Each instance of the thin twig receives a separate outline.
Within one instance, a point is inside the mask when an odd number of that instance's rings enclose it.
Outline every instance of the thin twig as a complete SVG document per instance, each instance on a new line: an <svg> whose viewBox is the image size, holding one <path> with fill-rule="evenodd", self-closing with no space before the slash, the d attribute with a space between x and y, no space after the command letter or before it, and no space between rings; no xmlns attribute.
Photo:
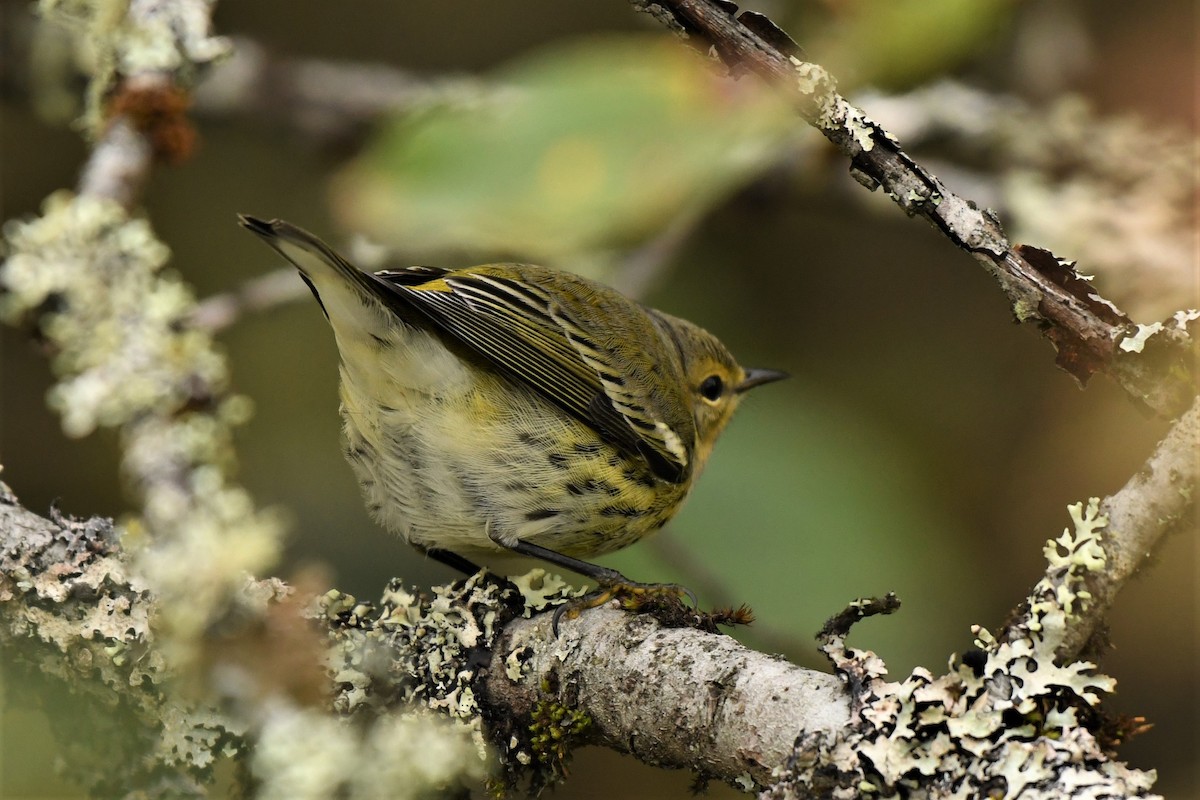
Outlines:
<svg viewBox="0 0 1200 800"><path fill-rule="evenodd" d="M317 145L346 147L358 144L382 116L409 113L435 105L474 107L488 103L503 102L512 90L465 75L422 76L388 65L281 57L249 38L237 37L233 56L215 68L195 90L195 114L212 118L236 117L257 119L276 127L285 127Z"/></svg>
<svg viewBox="0 0 1200 800"><path fill-rule="evenodd" d="M1200 404L1199 400L1174 424L1146 462L1121 489L1101 502L1099 511L1107 517L1104 542L1105 568L1091 574L1088 584L1089 606L1070 628L1057 653L1062 661L1078 657L1103 622L1121 588L1145 565L1168 534L1196 532L1198 522L1196 488L1200 483ZM1022 623L1023 613L1010 626Z"/></svg>
<svg viewBox="0 0 1200 800"><path fill-rule="evenodd" d="M309 296L309 290L297 276L295 268L286 267L277 269L247 281L232 291L210 296L197 304L189 322L196 328L215 334L234 324L243 314L259 312L302 299Z"/></svg>

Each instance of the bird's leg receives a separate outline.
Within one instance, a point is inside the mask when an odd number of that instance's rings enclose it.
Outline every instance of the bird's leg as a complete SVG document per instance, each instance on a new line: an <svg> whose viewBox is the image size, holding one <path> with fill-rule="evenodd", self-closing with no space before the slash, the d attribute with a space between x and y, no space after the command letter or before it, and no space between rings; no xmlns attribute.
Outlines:
<svg viewBox="0 0 1200 800"><path fill-rule="evenodd" d="M480 567L468 559L452 551L440 548L428 548L416 546L417 551L451 568L459 571L468 577L479 575L479 584L493 583L502 590L509 590L519 597L519 590L513 582L503 575L484 567Z"/></svg>
<svg viewBox="0 0 1200 800"><path fill-rule="evenodd" d="M417 546L417 549L423 554L451 568L470 576L482 571L480 567L464 557L451 551L439 548L426 548Z"/></svg>
<svg viewBox="0 0 1200 800"><path fill-rule="evenodd" d="M520 555L535 558L594 580L599 588L577 600L557 607L553 620L553 632L557 637L559 620L565 615L572 620L584 610L602 605L615 597L619 599L623 608L630 610L647 610L655 613L656 618L668 625L679 626L682 612L686 612L682 602L683 597L688 598L693 608L699 607L697 599L692 590L677 584L643 583L630 580L617 570L590 563L526 541L506 542L489 533L493 541ZM667 609L663 602L672 603L673 608Z"/></svg>

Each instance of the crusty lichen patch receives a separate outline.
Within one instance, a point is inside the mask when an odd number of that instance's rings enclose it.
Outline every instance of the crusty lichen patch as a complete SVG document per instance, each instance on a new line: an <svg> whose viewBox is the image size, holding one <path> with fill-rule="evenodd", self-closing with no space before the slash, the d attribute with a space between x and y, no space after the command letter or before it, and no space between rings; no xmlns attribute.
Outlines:
<svg viewBox="0 0 1200 800"><path fill-rule="evenodd" d="M131 786L148 786L167 770L175 770L176 789L181 792L187 779L199 786L211 780L211 769L222 748L235 747L245 730L230 718L195 703L180 702L171 690L168 667L156 644L149 616L154 603L145 584L129 572L110 519L75 520L54 512L47 521L20 509L7 487L0 483L0 529L9 532L0 549L0 604L3 608L0 644L5 653L5 667L29 669L48 691L71 692L73 713L103 730L104 742L71 749L60 765L61 773L99 796L122 794Z"/></svg>
<svg viewBox="0 0 1200 800"><path fill-rule="evenodd" d="M479 704L477 686L483 678L483 670L493 664L511 674L520 676L530 655L523 647L509 653L493 652L494 643L505 624L516 617L534 614L572 600L582 591L539 569L506 581L484 572L447 586L434 587L426 597L408 590L398 580L389 584L377 606L335 591L325 594L316 612L332 623L334 643L328 664L335 688L334 709L352 720L399 708L421 708L447 716L474 745L478 765L490 762L489 751L499 756L497 787L513 787L524 779L537 786L547 785L561 776L571 740L588 726L586 717L563 707L538 707L528 719L494 718Z"/></svg>
<svg viewBox="0 0 1200 800"><path fill-rule="evenodd" d="M540 707L532 719L508 720L526 733L514 747L486 748L484 722L475 687L504 622L534 610L511 584L482 574L422 596L393 581L376 605L331 590L314 605L325 625L313 626L286 613L296 593L275 580L245 583L239 594L262 624L213 633L211 689L223 700L219 709L183 692L150 622L156 598L129 568L110 521L42 520L18 507L7 487L0 485L0 570L0 604L4 611L0 639L8 664L24 664L45 681L69 688L86 717L103 723L66 764L65 773L100 796L117 796L169 778L175 791L199 797L212 782L214 764L221 756L243 759L261 797L417 798L435 796L463 780L480 781L495 762L489 751L509 757L506 776L561 768L569 739L587 724L580 716L561 708ZM329 695L295 696L288 653L310 636L326 651ZM554 578L537 593L545 604L564 602L577 591ZM520 671L530 654L520 650L494 656ZM546 759L534 759L530 740L541 732Z"/></svg>
<svg viewBox="0 0 1200 800"><path fill-rule="evenodd" d="M53 365L61 380L51 393L51 406L63 416L63 427L70 436L85 436L99 426L117 427L148 407L178 408L190 399L179 373L198 375L200 385L223 385L228 380L223 359L213 352L205 335L178 335L178 325L195 301L179 277L162 271L170 253L144 220L131 218L116 202L61 193L47 199L42 217L4 227L10 252L0 272L0 284L5 290L0 311L0 319L12 322L29 313L44 312L38 321L55 350Z"/></svg>
<svg viewBox="0 0 1200 800"><path fill-rule="evenodd" d="M11 323L27 318L35 322L54 353L53 364L58 380L50 395L51 406L61 414L66 434L83 437L99 427L119 428L124 449L123 472L143 500L142 515L126 522L124 544L132 550L143 544L136 572L157 598L159 643L175 667L186 666L197 659L205 632L245 603L239 592L249 574L259 574L277 559L282 527L274 514L256 509L248 494L227 478L233 462L232 429L249 416L249 401L229 392L226 359L209 337L186 324L195 299L179 277L164 268L170 253L145 220L134 217L114 201L63 192L48 197L41 217L4 226L9 255L0 269L0 318Z"/></svg>
<svg viewBox="0 0 1200 800"><path fill-rule="evenodd" d="M806 736L798 743L794 760L778 773L779 781L761 796L773 800L830 792L835 797L879 796L1044 798L1148 796L1155 774L1134 770L1113 759L1090 726L1102 695L1112 691L1116 682L1087 661L1057 664L1054 652L1072 618L1089 603L1086 575L1105 567L1102 536L1106 521L1096 499L1069 508L1074 526L1046 544L1047 572L1026 602L1024 618L1002 642L982 628L975 628L977 650L951 660L949 671L939 677L920 667L901 682L886 682L883 663L873 653L846 648L844 633L829 636L823 648L854 693L855 727L836 737Z"/></svg>

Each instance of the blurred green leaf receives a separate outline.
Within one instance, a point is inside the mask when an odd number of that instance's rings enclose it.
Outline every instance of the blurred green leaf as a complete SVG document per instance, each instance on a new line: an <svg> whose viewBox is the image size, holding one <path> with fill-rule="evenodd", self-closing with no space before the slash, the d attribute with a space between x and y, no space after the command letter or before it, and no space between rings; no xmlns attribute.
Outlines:
<svg viewBox="0 0 1200 800"><path fill-rule="evenodd" d="M680 214L703 210L755 175L797 122L781 100L756 81L722 79L699 57L670 38L643 36L591 40L546 50L495 72L496 100L479 108L443 107L392 122L334 184L334 207L343 224L408 253L463 251L555 262L587 261L598 252L630 246L652 235Z"/></svg>

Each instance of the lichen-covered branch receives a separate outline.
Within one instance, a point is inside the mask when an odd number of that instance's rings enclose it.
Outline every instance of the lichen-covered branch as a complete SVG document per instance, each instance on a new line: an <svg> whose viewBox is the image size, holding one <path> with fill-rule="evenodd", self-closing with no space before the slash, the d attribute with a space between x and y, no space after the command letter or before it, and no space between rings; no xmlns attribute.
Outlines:
<svg viewBox="0 0 1200 800"><path fill-rule="evenodd" d="M185 686L152 621L162 612L160 600L138 576L110 519L75 520L55 514L48 520L21 508L7 486L0 482L0 642L6 669L22 669L47 690L71 694L74 726L49 716L62 749L63 775L94 797L199 798L212 796L217 763L231 759L243 793L253 784L259 798L416 798L484 773L479 749L464 726L453 727L412 705L397 705L408 673L396 672L371 700L377 715L347 725L350 714L330 714L331 688L370 665L369 648L327 647L335 638L328 625L313 626L303 610L316 602L277 580L244 580L237 590L245 620L210 633L206 655L208 669Z"/></svg>
<svg viewBox="0 0 1200 800"><path fill-rule="evenodd" d="M1095 513L1096 522L1092 556L1097 566L1086 573L1085 585L1073 591L1081 595L1078 612L1056 646L1060 659L1070 660L1089 650L1085 645L1101 626L1119 591L1137 571L1143 568L1165 535L1182 531L1194 531L1196 524L1196 491L1200 482L1200 405L1200 399L1172 427L1142 468L1117 492L1103 500ZM1050 542L1047 549L1060 557L1051 559L1051 566L1041 591L1061 595L1064 591L1063 558L1071 553L1059 553L1055 542ZM1024 605L1002 636L1006 638L1029 623L1036 612L1035 600Z"/></svg>
<svg viewBox="0 0 1200 800"><path fill-rule="evenodd" d="M1057 363L1083 383L1098 370L1109 374L1135 401L1169 418L1189 408L1195 395L1196 346L1187 324L1163 332L1144 353L1133 354L1120 346L1137 332L1130 319L1099 295L1071 264L1042 249L1013 245L994 215L948 189L941 180L907 154L885 129L838 93L835 78L819 65L805 60L799 47L765 16L750 11L735 17L737 7L725 0L630 0L634 6L647 11L716 56L733 74L752 73L776 86L790 98L798 112L849 159L852 175L870 189L881 188L905 213L926 219L957 247L971 254L988 270L1006 294L1016 320L1035 324L1057 349Z"/></svg>
<svg viewBox="0 0 1200 800"><path fill-rule="evenodd" d="M57 731L64 746L63 775L95 796L123 796L134 787L143 789L146 797L204 797L213 777L213 766L222 752L237 753L244 745L244 726L212 709L186 706L169 688L169 675L162 652L154 647L150 621L156 607L147 586L132 575L111 520L95 518L83 521L62 517L42 518L20 507L6 485L0 482L0 646L7 669L20 668L73 697L81 719L98 729L83 737L80 731Z"/></svg>
<svg viewBox="0 0 1200 800"><path fill-rule="evenodd" d="M150 623L160 601L131 575L108 521L43 520L19 508L7 489L0 488L0 642L11 659L63 683L118 721L119 737L108 738L101 757L84 747L68 760L69 774L99 796L142 789L147 797L204 796L218 758L231 758L260 780L260 797L419 797L426 787L454 785L463 775L481 778L483 744L498 758L500 782L537 788L559 778L574 746L596 744L631 753L649 764L685 769L775 798L901 791L936 797L1006 793L1048 798L1147 796L1153 778L1111 759L1111 747L1132 729L1106 723L1098 704L1114 683L1088 662L1056 661L1054 651L1080 602L1085 573L1094 568L1094 533L1101 525L1095 503L1072 510L1077 525L1056 544L1069 555L1051 557L1069 590L1039 595L1031 623L1002 642L978 628L976 645L941 677L921 668L900 682L887 682L882 661L869 651L847 649L844 638L856 618L897 608L895 600L859 602L833 620L821 637L836 674L817 673L746 649L726 636L664 626L651 617L601 607L564 622L555 637L548 607L574 595L570 588L536 570L513 584L482 574L421 596L393 582L375 604L330 591L311 602L277 581L246 582L242 589L262 622L252 631L230 627L214 636L207 690L190 698L171 689L176 678ZM235 701L249 692L262 699L255 706Z"/></svg>
<svg viewBox="0 0 1200 800"><path fill-rule="evenodd" d="M822 631L822 648L849 687L853 724L833 738L807 734L798 738L792 755L772 786L759 795L762 800L790 800L809 797L909 796L926 798L1015 797L1034 799L1149 797L1155 775L1130 768L1111 758L1112 747L1141 724L1140 719L1125 727L1105 723L1097 711L1101 695L1112 691L1115 682L1087 662L1056 663L1054 644L1071 612L1070 599L1050 596L1042 603L1040 619L1046 627L1027 626L1011 642L1000 643L985 630L977 628L976 649L951 659L947 673L938 676L921 667L900 682L888 682L882 661L868 651L847 649L844 641L856 611L863 616L895 610L888 598L855 604ZM1095 503L1086 512L1073 508L1077 530L1061 537L1068 546L1086 546L1095 518ZM1088 564L1079 560L1068 568L1077 585Z"/></svg>
<svg viewBox="0 0 1200 800"><path fill-rule="evenodd" d="M770 784L772 771L786 760L797 734L835 734L849 725L849 710L843 687L835 676L797 667L782 659L751 651L729 637L684 628L665 629L650 616L630 614L612 609L598 609L561 626L561 637L554 639L547 616L510 623L497 643L485 679L489 701L517 719L528 717L540 704L551 702L585 711L591 724L585 741L630 753L648 764L687 769L748 789Z"/></svg>
<svg viewBox="0 0 1200 800"><path fill-rule="evenodd" d="M302 786L309 797L320 774L330 795L354 774L366 797L388 783L371 783L362 773L379 769L372 740L422 741L425 750L411 760L388 754L394 772L418 764L443 784L464 771L479 776L481 763L463 735L437 736L437 724L412 716L414 705L442 711L483 745L485 736L498 746L513 775L531 773L534 780L552 780L574 744L594 743L632 752L649 763L688 769L748 788L765 785L801 730L832 735L847 724L848 708L837 678L750 651L727 637L686 629L665 630L650 618L601 609L562 624L562 638L551 636L551 613L522 620L529 604L560 601L573 590L536 572L520 583L524 598L503 581L478 577L423 598L393 583L378 604L365 604L332 591L310 613L329 637L330 652L297 645L304 637L257 634L251 642L232 629L212 648L219 667L213 688L250 683L256 692L301 695L299 677L324 660L332 691L316 698L368 732L357 749L344 746L344 725L320 732L337 718L275 700L266 718L247 721L233 705L222 711L195 705L170 690L173 672L150 625L159 601L131 572L110 520L43 519L24 510L0 483L0 642L15 660L70 685L103 709L124 708L122 747L102 769L90 761L68 765L68 776L100 795L150 785L149 777L175 788L189 781L189 795L201 796L221 753L256 763L280 785ZM244 590L267 620L280 620L292 591L277 581L247 583ZM564 738L564 708L576 715L574 737ZM297 649L309 664L290 659Z"/></svg>
<svg viewBox="0 0 1200 800"><path fill-rule="evenodd" d="M451 105L471 108L504 101L510 91L469 76L441 75L426 78L388 65L279 57L251 39L237 37L232 56L216 67L196 89L195 114L215 118L234 116L258 120L275 127L284 126L315 144L344 147L358 143L385 114L413 113L432 106Z"/></svg>

